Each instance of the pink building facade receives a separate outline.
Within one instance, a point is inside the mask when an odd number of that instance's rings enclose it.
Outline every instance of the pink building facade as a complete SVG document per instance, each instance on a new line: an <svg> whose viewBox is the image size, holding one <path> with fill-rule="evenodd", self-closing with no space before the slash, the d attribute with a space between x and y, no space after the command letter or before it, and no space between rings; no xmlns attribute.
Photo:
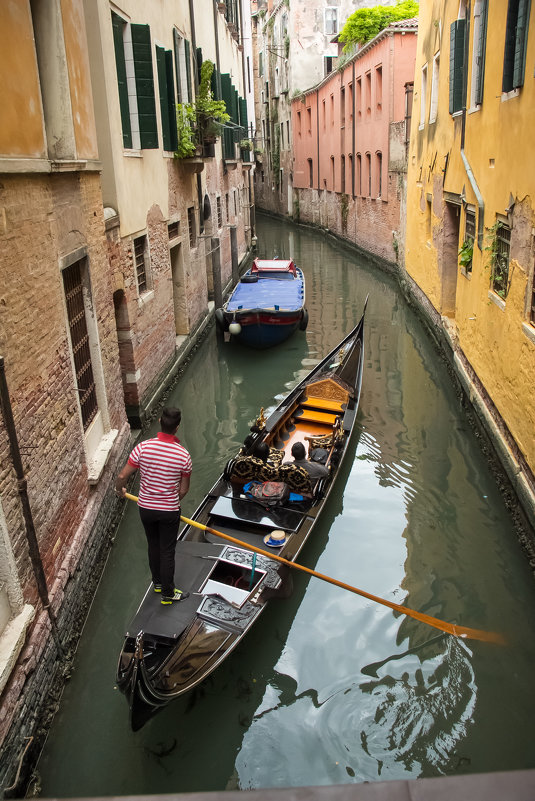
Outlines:
<svg viewBox="0 0 535 801"><path fill-rule="evenodd" d="M300 221L312 223L328 229L387 261L396 262L403 250L404 208L407 144L410 132L410 115L416 51L417 20L408 20L391 24L340 68L315 87L306 91L292 102L293 157L293 187L297 195L294 205Z"/></svg>

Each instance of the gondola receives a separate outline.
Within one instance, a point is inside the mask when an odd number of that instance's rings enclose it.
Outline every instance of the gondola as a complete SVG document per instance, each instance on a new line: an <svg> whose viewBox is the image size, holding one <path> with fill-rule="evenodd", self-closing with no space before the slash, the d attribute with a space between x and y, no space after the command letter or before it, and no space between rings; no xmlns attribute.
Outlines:
<svg viewBox="0 0 535 801"><path fill-rule="evenodd" d="M117 685L129 701L131 729L138 730L153 715L173 699L191 690L213 672L241 641L273 597L284 597L288 591L290 568L269 557L274 553L293 563L313 530L336 480L355 425L362 382L365 305L360 322L276 407L267 418L262 409L238 454L229 459L222 474L179 534L176 552L175 584L190 596L170 607L163 607L151 584L127 630L117 669ZM289 465L292 444L301 440L310 453L328 466L328 475L311 484L305 469ZM260 488L279 488L282 480L291 496L272 505L270 500L251 497ZM270 460L258 466L257 443L266 443L270 449ZM220 533L241 542L242 546L225 540ZM249 551L244 544L259 548L263 553Z"/></svg>
<svg viewBox="0 0 535 801"><path fill-rule="evenodd" d="M305 305L305 280L302 270L290 259L255 259L251 267L241 278L223 307L216 309L215 315L217 328L227 338L236 340L250 347L261 349L273 346L282 342L298 329L305 330L308 322L308 315Z"/></svg>

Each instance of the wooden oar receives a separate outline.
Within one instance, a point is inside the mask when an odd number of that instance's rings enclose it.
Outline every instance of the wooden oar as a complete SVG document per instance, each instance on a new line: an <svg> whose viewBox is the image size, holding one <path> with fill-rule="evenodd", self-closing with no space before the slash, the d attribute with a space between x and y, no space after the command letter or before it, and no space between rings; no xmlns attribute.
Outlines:
<svg viewBox="0 0 535 801"><path fill-rule="evenodd" d="M258 553L287 566L301 571L327 582L397 611L402 614L413 618L446 633L463 638L504 645L506 641L502 634L498 632L490 632L448 623L439 619L379 597L289 560L245 542L205 525L182 516L180 520L186 524L208 532L243 548ZM137 502L138 498L126 492L126 498Z"/></svg>

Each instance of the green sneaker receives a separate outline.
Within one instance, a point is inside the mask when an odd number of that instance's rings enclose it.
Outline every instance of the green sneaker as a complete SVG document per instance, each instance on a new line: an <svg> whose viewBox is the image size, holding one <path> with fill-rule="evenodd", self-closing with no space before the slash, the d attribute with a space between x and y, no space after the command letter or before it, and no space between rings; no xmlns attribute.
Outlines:
<svg viewBox="0 0 535 801"><path fill-rule="evenodd" d="M183 600L189 596L189 592L184 592L180 590L175 588L173 596L168 596L162 595L161 602L162 605L169 605L175 602Z"/></svg>
<svg viewBox="0 0 535 801"><path fill-rule="evenodd" d="M162 585L160 584L155 583L154 582L153 587L154 592L159 593L161 593L162 589Z"/></svg>

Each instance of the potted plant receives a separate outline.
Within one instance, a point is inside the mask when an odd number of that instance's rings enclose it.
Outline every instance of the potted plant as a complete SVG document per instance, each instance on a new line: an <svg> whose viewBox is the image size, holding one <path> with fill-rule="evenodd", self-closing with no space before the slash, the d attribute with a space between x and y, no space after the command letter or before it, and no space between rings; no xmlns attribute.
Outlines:
<svg viewBox="0 0 535 801"><path fill-rule="evenodd" d="M175 153L175 158L179 159L190 158L203 152L203 146L215 143L216 139L221 136L224 129L224 124L230 120L224 100L214 100L211 89L210 83L214 65L212 61L203 61L201 68L201 79L198 94L194 103L177 104L177 134L178 144Z"/></svg>
<svg viewBox="0 0 535 801"><path fill-rule="evenodd" d="M240 150L248 151L252 151L253 149L253 142L249 139L243 139L239 142L239 146Z"/></svg>

